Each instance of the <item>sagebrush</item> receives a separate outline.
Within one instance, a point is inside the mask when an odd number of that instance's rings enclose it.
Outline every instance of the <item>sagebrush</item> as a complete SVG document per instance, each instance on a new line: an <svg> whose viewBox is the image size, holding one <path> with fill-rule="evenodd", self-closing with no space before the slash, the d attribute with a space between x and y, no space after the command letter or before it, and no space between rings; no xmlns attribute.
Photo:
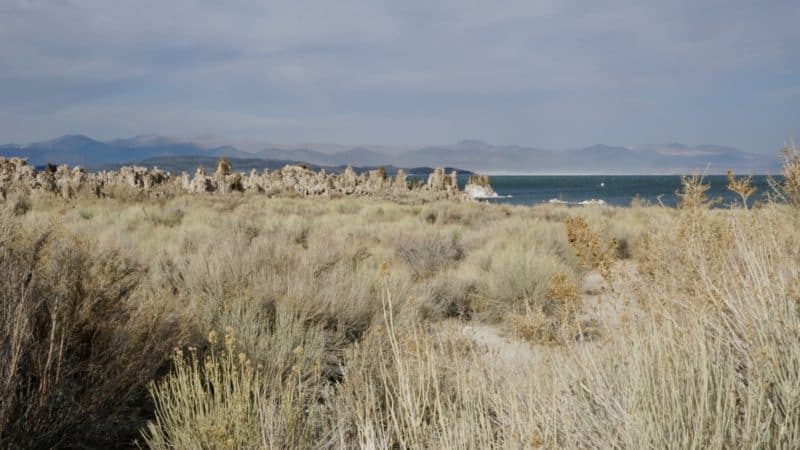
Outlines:
<svg viewBox="0 0 800 450"><path fill-rule="evenodd" d="M787 202L748 203L748 179L731 177L731 188L741 193L741 207L710 209L701 177L685 178L682 208L672 209L637 203L629 208L544 206L530 207L446 202L400 204L380 199L270 198L246 194L182 196L156 200L82 197L68 203L45 196L6 199L0 210L0 448L104 447L217 448L795 448L800 447L800 247L800 224L790 178L778 189Z"/></svg>

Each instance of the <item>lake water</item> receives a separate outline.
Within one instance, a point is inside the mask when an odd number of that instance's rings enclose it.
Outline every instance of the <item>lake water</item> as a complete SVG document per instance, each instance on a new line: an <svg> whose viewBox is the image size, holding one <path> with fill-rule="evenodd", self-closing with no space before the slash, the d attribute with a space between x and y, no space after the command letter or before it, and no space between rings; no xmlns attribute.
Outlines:
<svg viewBox="0 0 800 450"><path fill-rule="evenodd" d="M508 198L492 200L492 202L531 205L545 203L552 199L557 199L568 202L578 202L591 199L602 199L608 204L620 206L629 206L633 198L638 197L658 205L659 198L664 205L674 206L679 200L675 192L681 188L680 176L491 176L490 182L495 191L502 196L512 196ZM738 199L738 195L727 189L727 178L723 176L706 176L704 181L711 186L707 194L710 199L721 198L724 206ZM750 202L763 199L765 193L773 193L766 176L753 176L752 183L759 190L750 198ZM459 177L462 188L468 177Z"/></svg>

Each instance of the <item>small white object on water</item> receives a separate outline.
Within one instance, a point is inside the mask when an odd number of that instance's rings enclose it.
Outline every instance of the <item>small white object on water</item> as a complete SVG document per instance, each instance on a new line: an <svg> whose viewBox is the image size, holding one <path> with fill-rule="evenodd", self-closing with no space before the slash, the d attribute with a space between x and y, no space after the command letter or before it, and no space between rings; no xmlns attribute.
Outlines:
<svg viewBox="0 0 800 450"><path fill-rule="evenodd" d="M600 185L600 187L604 187L605 186L604 182L601 182Z"/></svg>

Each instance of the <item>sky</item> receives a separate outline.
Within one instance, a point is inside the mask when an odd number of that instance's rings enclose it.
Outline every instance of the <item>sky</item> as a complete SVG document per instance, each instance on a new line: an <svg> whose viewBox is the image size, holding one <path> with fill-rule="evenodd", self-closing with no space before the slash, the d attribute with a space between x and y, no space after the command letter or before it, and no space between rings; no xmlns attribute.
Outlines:
<svg viewBox="0 0 800 450"><path fill-rule="evenodd" d="M575 148L599 143L622 145L677 142L727 145L770 154L800 131L800 5L799 1L643 0L627 1L517 0L290 1L220 0L0 0L0 142L26 143L79 132L102 140L151 133L175 136L213 136L278 143L317 142L347 144L425 145L472 139L545 148Z"/></svg>

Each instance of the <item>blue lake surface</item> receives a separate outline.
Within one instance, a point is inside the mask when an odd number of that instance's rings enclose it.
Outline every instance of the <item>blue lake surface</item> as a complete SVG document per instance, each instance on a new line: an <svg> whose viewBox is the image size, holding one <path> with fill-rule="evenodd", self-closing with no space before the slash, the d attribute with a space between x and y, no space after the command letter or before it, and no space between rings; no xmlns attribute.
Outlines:
<svg viewBox="0 0 800 450"><path fill-rule="evenodd" d="M508 198L492 200L492 202L531 205L545 203L552 199L557 199L569 202L578 202L591 199L602 199L608 204L628 207L635 196L658 205L659 198L664 205L675 206L679 199L675 194L681 187L680 176L553 176L490 176L490 182L495 191L502 196L512 196ZM711 186L706 195L711 199L721 198L720 206L726 206L739 199L738 195L728 190L726 175L705 176L703 181ZM751 202L765 199L765 193L774 194L766 176L753 176L752 183L759 190L748 200ZM461 188L466 183L467 177L459 177ZM778 176L776 181L782 181Z"/></svg>

